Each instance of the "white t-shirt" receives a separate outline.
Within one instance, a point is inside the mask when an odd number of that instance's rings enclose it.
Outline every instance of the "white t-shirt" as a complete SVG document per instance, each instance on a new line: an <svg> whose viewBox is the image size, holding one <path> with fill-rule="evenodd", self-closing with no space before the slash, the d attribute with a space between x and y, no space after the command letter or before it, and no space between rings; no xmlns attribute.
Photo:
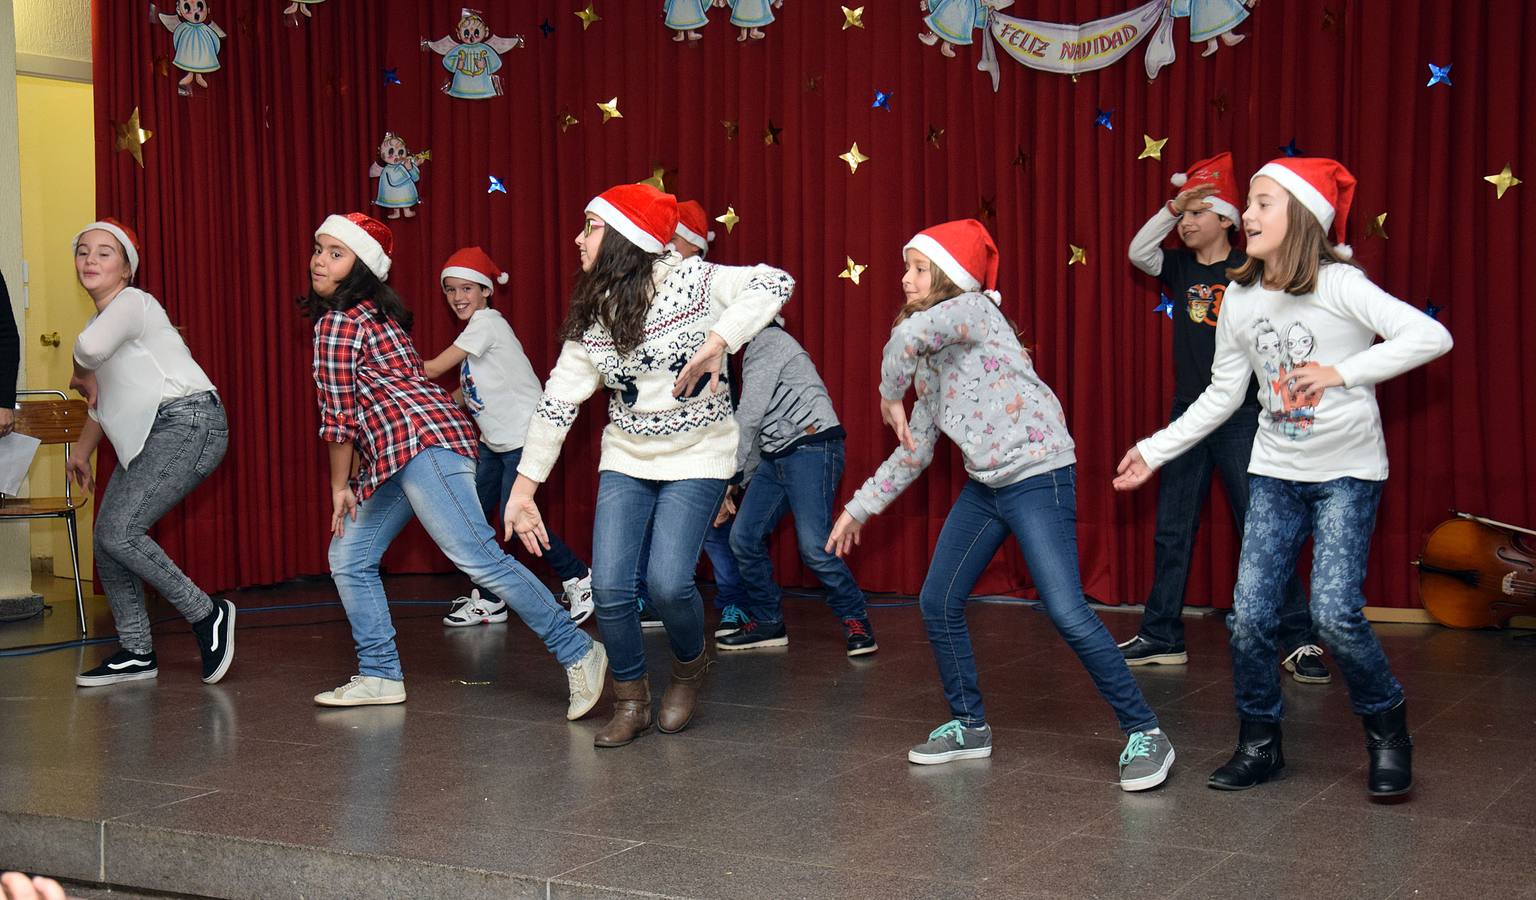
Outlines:
<svg viewBox="0 0 1536 900"><path fill-rule="evenodd" d="M529 421L541 395L542 386L512 329L497 310L486 308L475 312L453 345L469 354L460 367L461 390L466 404L480 431L482 441L495 452L508 452L523 447Z"/></svg>
<svg viewBox="0 0 1536 900"><path fill-rule="evenodd" d="M1374 386L1449 352L1453 339L1437 320L1386 293L1355 266L1332 264L1321 267L1314 294L1296 295L1233 283L1227 287L1218 324L1211 385L1177 421L1137 445L1147 463L1155 469L1182 454L1221 424L1241 405L1251 372L1259 380L1260 422L1249 465L1249 473L1313 484L1347 476L1376 482L1388 478L1388 460ZM1311 363L1335 367L1345 383L1325 390L1314 406L1291 394L1286 385L1297 367Z"/></svg>
<svg viewBox="0 0 1536 900"><path fill-rule="evenodd" d="M160 403L216 389L195 360L158 301L146 292L127 286L88 322L73 346L74 360L83 368L96 371L98 390L97 407L88 413L98 421L122 463L128 466L139 453L151 431Z"/></svg>

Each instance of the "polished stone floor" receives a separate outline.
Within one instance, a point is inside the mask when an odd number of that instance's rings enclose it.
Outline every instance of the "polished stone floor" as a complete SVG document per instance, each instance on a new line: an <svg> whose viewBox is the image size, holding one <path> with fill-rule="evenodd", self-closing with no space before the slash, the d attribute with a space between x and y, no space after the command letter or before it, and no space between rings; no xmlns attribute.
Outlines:
<svg viewBox="0 0 1536 900"><path fill-rule="evenodd" d="M1224 630L1218 619L1189 619L1190 665L1136 671L1179 754L1171 780L1156 792L1124 794L1114 782L1121 741L1112 716L1042 613L1021 605L975 604L970 617L997 746L992 759L917 768L904 753L947 717L917 609L896 603L871 612L882 650L872 658L846 659L837 622L818 601L789 601L790 647L722 655L693 726L679 736L649 734L626 749L595 751L590 740L602 718L564 722L565 676L521 625L444 629L440 604L396 608L410 701L402 707L322 710L309 699L354 672L350 641L339 607L291 608L334 600L328 581L241 593L236 665L221 685L199 683L192 637L178 622L158 627L159 680L83 691L70 677L110 652L111 644L0 660L0 867L22 867L72 880L78 897L192 896L269 898L690 897L754 898L1251 897L1536 897L1536 641L1402 624L1378 629L1408 694L1416 741L1417 790L1409 803L1373 804L1364 796L1362 736L1343 687L1286 684L1288 778L1240 795L1207 790L1204 776L1229 754L1235 731ZM71 638L72 596L49 590L59 607L50 620L0 628L0 647ZM452 578L392 578L393 598L439 601L461 586ZM1102 613L1117 638L1135 631L1135 613ZM647 638L659 688L667 650L662 634ZM93 633L110 633L110 623L95 601Z"/></svg>

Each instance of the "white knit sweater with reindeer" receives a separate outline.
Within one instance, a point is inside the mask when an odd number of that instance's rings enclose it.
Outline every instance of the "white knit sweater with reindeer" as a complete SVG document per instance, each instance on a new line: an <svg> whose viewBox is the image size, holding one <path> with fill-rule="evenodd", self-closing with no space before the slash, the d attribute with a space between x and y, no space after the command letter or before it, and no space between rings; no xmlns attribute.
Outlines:
<svg viewBox="0 0 1536 900"><path fill-rule="evenodd" d="M672 392L676 377L713 331L726 342L728 352L735 352L772 320L791 295L795 281L785 272L768 266L734 267L711 264L698 257L683 259L674 250L656 264L653 274L654 296L646 316L643 341L628 354L619 355L606 326L591 325L578 341L566 341L530 424L518 472L538 482L545 481L576 418L579 406L600 388L609 390L609 423L603 431L600 470L615 471L640 479L669 481L698 478L729 479L735 472L739 434L728 389L710 392L707 380L689 395L677 399Z"/></svg>

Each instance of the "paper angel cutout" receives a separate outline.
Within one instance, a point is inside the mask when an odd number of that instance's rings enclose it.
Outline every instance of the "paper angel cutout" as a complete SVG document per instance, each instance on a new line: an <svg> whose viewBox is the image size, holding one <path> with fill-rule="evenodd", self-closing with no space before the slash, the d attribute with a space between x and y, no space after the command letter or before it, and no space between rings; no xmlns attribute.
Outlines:
<svg viewBox="0 0 1536 900"><path fill-rule="evenodd" d="M431 49L444 57L443 64L452 77L442 87L443 92L453 97L468 99L490 99L502 94L501 81L497 72L502 65L500 54L525 44L523 36L499 37L492 34L479 11L464 8L454 33L434 41L422 41L423 49Z"/></svg>
<svg viewBox="0 0 1536 900"><path fill-rule="evenodd" d="M714 6L721 8L728 6L731 10L730 22L741 30L737 40L742 43L749 39L760 40L766 37L762 27L773 22L775 18L772 9L782 9L784 0L714 0Z"/></svg>
<svg viewBox="0 0 1536 900"><path fill-rule="evenodd" d="M930 46L939 45L941 54L950 58L956 57L955 46L970 46L973 42L972 31L987 27L987 18L990 11L1006 8L1012 5L1012 0L920 0L920 9L924 14L924 22L928 30L919 34L919 40Z"/></svg>
<svg viewBox="0 0 1536 900"><path fill-rule="evenodd" d="M1255 6L1258 0L1172 0L1169 12L1174 17L1189 17L1190 42L1207 44L1201 56L1209 57L1219 50L1218 37L1223 45L1234 46L1244 40L1246 35L1236 34L1235 29L1250 15L1248 8Z"/></svg>
<svg viewBox="0 0 1536 900"><path fill-rule="evenodd" d="M706 12L711 0L664 0L663 13L664 25L678 33L672 39L676 42L700 40L702 36L700 29L709 23Z"/></svg>
<svg viewBox="0 0 1536 900"><path fill-rule="evenodd" d="M176 4L176 15L160 13L151 7L161 22L172 34L175 55L171 63L187 73L178 83L178 93L183 96L190 96L193 82L202 87L208 87L202 74L216 71L221 67L218 57L225 34L218 26L210 21L211 9L207 0L180 0Z"/></svg>
<svg viewBox="0 0 1536 900"><path fill-rule="evenodd" d="M324 2L324 0L291 0L283 11L284 16L296 17L299 13L308 18L312 17L313 13L311 12L310 7L319 3Z"/></svg>
<svg viewBox="0 0 1536 900"><path fill-rule="evenodd" d="M403 139L392 133L386 133L378 148L379 162L372 163L369 173L370 177L378 179L378 189L374 204L390 210L388 218L415 217L413 207L421 202L417 186L420 176L419 164L431 159L430 150L411 155Z"/></svg>

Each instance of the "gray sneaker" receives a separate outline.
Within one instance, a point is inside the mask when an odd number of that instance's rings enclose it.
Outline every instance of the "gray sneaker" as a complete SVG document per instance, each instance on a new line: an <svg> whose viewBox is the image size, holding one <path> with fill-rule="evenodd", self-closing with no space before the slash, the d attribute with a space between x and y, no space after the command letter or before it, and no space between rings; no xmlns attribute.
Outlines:
<svg viewBox="0 0 1536 900"><path fill-rule="evenodd" d="M975 728L964 727L958 720L952 720L931 732L926 742L911 749L908 754L909 762L922 765L932 765L946 763L954 760L990 757L992 750L992 733L989 727Z"/></svg>
<svg viewBox="0 0 1536 900"><path fill-rule="evenodd" d="M1160 730L1155 732L1135 732L1130 735L1126 747L1119 760L1120 772L1120 783L1123 790L1130 792L1146 790L1156 787L1164 782L1175 759L1175 753L1170 740Z"/></svg>

